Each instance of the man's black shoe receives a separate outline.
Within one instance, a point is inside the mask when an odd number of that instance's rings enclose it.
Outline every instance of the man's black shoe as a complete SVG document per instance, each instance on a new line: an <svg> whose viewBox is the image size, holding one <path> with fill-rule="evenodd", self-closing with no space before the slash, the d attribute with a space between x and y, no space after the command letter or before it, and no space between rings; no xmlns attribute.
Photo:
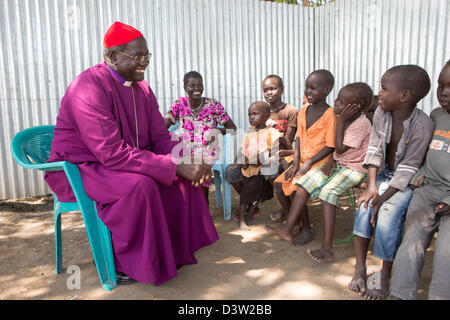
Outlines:
<svg viewBox="0 0 450 320"><path fill-rule="evenodd" d="M127 275L121 272L116 272L116 275L117 285L127 285L132 284L136 282L138 282L137 281L131 278Z"/></svg>

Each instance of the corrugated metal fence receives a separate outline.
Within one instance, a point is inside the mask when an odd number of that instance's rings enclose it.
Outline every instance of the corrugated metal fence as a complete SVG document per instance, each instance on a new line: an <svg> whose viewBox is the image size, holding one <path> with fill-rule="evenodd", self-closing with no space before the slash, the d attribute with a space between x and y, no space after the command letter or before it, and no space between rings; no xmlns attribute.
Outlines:
<svg viewBox="0 0 450 320"><path fill-rule="evenodd" d="M299 107L303 94L304 77L314 69L325 68L334 73L337 89L351 81L365 81L378 92L378 80L386 69L396 64L415 63L427 68L433 83L432 91L420 106L426 113L436 106L435 83L441 67L450 56L448 19L450 0L339 0L318 9L250 0L5 0L0 0L0 65L2 69L0 76L0 199L49 193L40 173L22 169L13 160L9 150L10 139L17 132L30 126L55 123L60 100L71 80L79 73L102 60L101 44L104 32L116 20L135 26L145 35L153 55L146 76L158 99L163 114L174 99L184 95L182 77L187 71L196 70L203 74L206 95L220 100L239 127L247 129L247 107L252 101L263 99L260 85L263 78L270 73L279 74L285 81L284 101ZM336 88L329 97L330 104L338 93Z"/></svg>

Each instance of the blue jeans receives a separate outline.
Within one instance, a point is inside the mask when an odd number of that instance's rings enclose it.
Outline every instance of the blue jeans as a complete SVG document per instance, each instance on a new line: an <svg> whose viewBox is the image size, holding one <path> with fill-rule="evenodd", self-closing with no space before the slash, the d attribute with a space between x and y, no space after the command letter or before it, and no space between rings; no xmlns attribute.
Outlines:
<svg viewBox="0 0 450 320"><path fill-rule="evenodd" d="M383 203L379 209L376 225L375 234L373 256L384 261L393 261L396 253L400 245L402 237L403 225L410 200L412 196L412 190L409 186L403 191L398 191L389 199ZM374 232L374 229L370 222L373 212L373 208L368 205L366 209L362 205L355 214L354 221L354 227L353 234L365 238L371 238ZM379 174L376 180L376 184L380 195L386 190L388 184L393 176L393 172L386 169Z"/></svg>

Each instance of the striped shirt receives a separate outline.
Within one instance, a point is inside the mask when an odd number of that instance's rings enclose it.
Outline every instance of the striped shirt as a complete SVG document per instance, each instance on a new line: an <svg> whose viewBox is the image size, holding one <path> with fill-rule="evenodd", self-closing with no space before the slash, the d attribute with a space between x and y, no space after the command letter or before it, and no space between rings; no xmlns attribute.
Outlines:
<svg viewBox="0 0 450 320"><path fill-rule="evenodd" d="M396 150L394 168L395 172L393 177L388 185L399 190L404 191L422 164L425 155L432 135L434 124L430 117L423 112L422 110L415 108L410 117L403 122L403 133ZM390 112L385 112L379 106L375 112L373 120L373 125L370 137L369 144L363 166L367 168L370 164L379 168L378 172L382 172L386 164L386 158L387 146L390 142L392 129L392 116Z"/></svg>

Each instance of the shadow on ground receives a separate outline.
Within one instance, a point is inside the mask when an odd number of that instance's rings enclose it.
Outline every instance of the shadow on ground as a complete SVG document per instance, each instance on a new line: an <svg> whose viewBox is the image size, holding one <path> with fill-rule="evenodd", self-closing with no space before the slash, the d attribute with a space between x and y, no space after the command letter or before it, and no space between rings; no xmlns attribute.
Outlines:
<svg viewBox="0 0 450 320"><path fill-rule="evenodd" d="M250 231L241 231L233 220L224 221L222 208L215 208L215 195L213 187L210 193L211 213L220 238L218 242L196 252L197 264L184 266L180 269L177 277L157 287L152 284L137 283L127 286L119 286L111 292L106 292L101 289L81 215L77 213L66 213L62 215L63 262L65 270L58 275L54 273L55 264L52 196L47 196L5 201L0 201L0 299L219 299L283 299L361 299L357 294L347 290L347 284L352 278L354 262L354 252L353 243L335 246L335 261L331 264L318 265L307 257L306 249L320 247L322 232L320 203L310 204L310 216L316 232L315 240L306 247L295 247L264 232L264 224L277 225L267 217L279 207L275 199L262 203L260 215L254 222ZM344 197L336 219L336 238L345 238L351 230L352 210L348 198ZM426 299L432 264L433 244L428 253L419 290L419 299ZM68 265L77 265L81 271L81 289L68 289L69 275L66 271ZM368 254L368 272L375 272L380 262ZM233 215L238 211L238 196L233 192Z"/></svg>

